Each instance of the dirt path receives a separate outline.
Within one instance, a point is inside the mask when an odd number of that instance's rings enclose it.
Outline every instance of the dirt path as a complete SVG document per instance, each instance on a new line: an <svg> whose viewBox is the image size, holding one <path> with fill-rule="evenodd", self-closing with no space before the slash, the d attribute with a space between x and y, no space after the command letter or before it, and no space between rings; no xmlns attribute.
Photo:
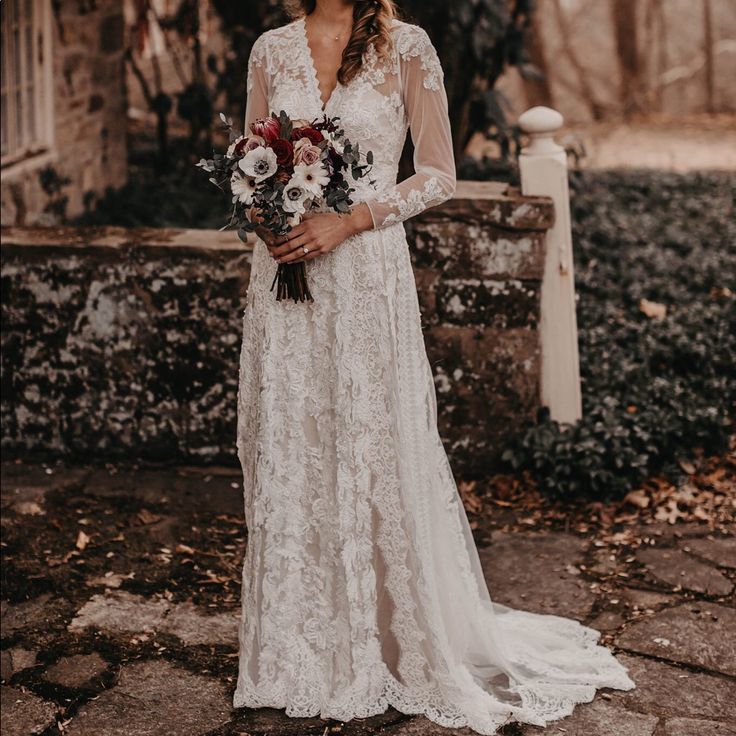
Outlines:
<svg viewBox="0 0 736 736"><path fill-rule="evenodd" d="M557 137L558 142L570 150L581 153L580 166L586 169L649 168L682 173L693 171L719 170L736 171L736 116L719 115L671 119L652 119L636 122L615 122L563 127ZM485 153L495 159L499 154L496 145L478 137L471 142L467 152L481 158Z"/></svg>
<svg viewBox="0 0 736 736"><path fill-rule="evenodd" d="M699 117L673 121L656 121L638 123L604 124L579 128L571 128L563 133L562 140L582 140L586 151L583 167L595 169L620 168L651 168L677 172L705 170L736 170L736 117Z"/></svg>

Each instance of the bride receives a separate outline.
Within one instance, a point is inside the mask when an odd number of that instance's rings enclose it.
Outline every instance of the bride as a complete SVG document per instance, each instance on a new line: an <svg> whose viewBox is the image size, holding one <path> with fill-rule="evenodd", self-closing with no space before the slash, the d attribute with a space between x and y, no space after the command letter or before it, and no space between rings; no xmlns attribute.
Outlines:
<svg viewBox="0 0 736 736"><path fill-rule="evenodd" d="M455 186L453 151L441 65L426 32L395 18L391 0L306 0L288 3L295 20L258 37L248 63L246 124L280 109L301 120L338 115L348 137L375 156L371 176L357 182L352 214L317 213L279 240L259 230L245 308L239 382L237 448L244 475L244 502L249 535L243 573L239 671L233 706L286 708L286 715L346 720L379 714L391 706L406 714L422 714L443 727L468 727L484 735L513 720L540 725L570 714L575 704L593 699L597 687L633 688L629 675L608 650L595 644L599 633L572 620L514 610L491 602L466 516L437 429L435 390L423 340L418 303L403 221L451 196ZM278 263L304 261L314 302L277 301L270 289ZM408 127L414 143L415 174L396 184L397 168Z"/></svg>

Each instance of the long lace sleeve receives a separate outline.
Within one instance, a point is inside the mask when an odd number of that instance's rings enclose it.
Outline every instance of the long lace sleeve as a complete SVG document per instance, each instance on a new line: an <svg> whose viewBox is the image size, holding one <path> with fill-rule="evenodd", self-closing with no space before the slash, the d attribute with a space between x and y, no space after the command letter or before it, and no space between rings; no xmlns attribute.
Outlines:
<svg viewBox="0 0 736 736"><path fill-rule="evenodd" d="M417 26L407 26L396 40L400 63L402 96L414 147L414 174L388 190L367 201L373 219L374 229L401 222L451 197L455 190L456 178L452 138L448 114L448 103L443 81L443 73L437 53L426 32Z"/></svg>
<svg viewBox="0 0 736 736"><path fill-rule="evenodd" d="M247 69L245 122L244 133L248 134L250 124L256 119L265 117L269 115L268 102L268 83L266 73L266 52L264 35L260 35L256 40L250 52Z"/></svg>

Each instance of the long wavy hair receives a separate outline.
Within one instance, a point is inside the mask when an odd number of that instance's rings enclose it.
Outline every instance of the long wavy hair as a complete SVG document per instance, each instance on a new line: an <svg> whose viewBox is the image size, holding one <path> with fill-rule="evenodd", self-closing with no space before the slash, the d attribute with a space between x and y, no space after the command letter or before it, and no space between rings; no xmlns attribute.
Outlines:
<svg viewBox="0 0 736 736"><path fill-rule="evenodd" d="M392 19L397 17L397 10L393 0L353 0L353 22L351 35L342 55L341 65L338 71L337 78L341 84L346 84L356 76L362 66L365 51L370 45L374 46L379 55L387 52L391 42L390 28ZM292 18L301 17L312 13L316 6L316 0L282 0L286 11Z"/></svg>

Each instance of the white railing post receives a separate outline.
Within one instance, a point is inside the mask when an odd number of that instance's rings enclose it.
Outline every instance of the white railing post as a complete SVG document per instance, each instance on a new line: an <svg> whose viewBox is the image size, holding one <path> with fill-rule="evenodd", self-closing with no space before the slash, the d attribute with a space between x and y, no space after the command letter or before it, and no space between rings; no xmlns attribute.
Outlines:
<svg viewBox="0 0 736 736"><path fill-rule="evenodd" d="M520 128L531 137L530 144L521 151L520 168L522 194L530 196L547 196L553 198L555 213L555 224L547 233L547 250L541 298L541 403L549 408L552 419L565 423L573 423L582 417L582 408L577 333L571 224L566 153L554 140L554 134L562 127L563 119L561 113L546 107L533 107L519 117Z"/></svg>

